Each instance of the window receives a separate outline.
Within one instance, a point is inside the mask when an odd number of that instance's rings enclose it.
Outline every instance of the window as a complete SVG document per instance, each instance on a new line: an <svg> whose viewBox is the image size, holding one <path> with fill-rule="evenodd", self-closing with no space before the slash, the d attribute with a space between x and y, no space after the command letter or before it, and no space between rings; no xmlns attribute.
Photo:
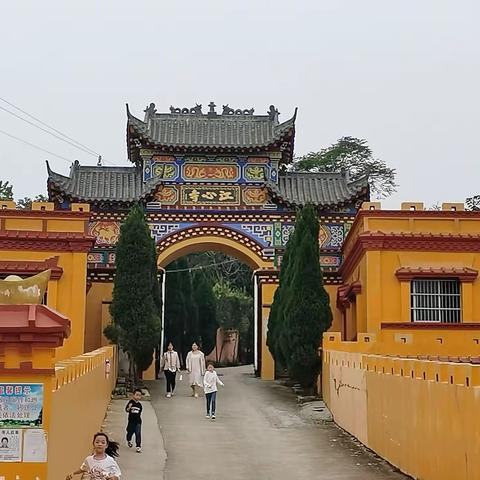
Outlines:
<svg viewBox="0 0 480 480"><path fill-rule="evenodd" d="M461 304L460 281L457 279L416 279L411 281L411 321L416 322L460 323L461 319Z"/></svg>

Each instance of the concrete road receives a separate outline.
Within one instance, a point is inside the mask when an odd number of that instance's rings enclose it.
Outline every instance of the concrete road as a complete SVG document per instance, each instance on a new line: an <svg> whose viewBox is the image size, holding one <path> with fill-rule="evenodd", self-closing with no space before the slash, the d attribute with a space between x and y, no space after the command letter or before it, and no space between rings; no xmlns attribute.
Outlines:
<svg viewBox="0 0 480 480"><path fill-rule="evenodd" d="M378 480L399 480L409 478L399 473L355 442L332 423L319 425L301 416L293 394L287 389L272 382L263 382L253 376L251 366L217 370L226 386L218 393L217 419L213 422L205 418L204 398L192 398L186 381L179 382L175 396L167 399L164 394L165 382L151 383L152 403L160 423L167 455L165 480L184 480L190 478L207 478L211 480L237 480L251 478L258 480L309 480L313 479Z"/></svg>
<svg viewBox="0 0 480 480"><path fill-rule="evenodd" d="M157 417L152 406L150 401L143 401L142 448L142 453L136 453L134 448L128 448L125 437L126 433L126 425L127 415L124 410L128 400L121 400L113 400L110 405L106 420L105 429L110 438L120 443L120 454L118 462L122 472L122 480L160 480L164 478L164 470L166 458L166 453L164 449L163 440L157 420Z"/></svg>

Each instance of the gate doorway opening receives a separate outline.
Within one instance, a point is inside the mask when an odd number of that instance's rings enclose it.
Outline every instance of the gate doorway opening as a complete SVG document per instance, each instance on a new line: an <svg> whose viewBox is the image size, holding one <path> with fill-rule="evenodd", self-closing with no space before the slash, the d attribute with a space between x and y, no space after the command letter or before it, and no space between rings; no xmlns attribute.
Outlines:
<svg viewBox="0 0 480 480"><path fill-rule="evenodd" d="M230 366L254 364L254 285L251 268L246 264L233 257L217 251L208 251L201 253L194 253L179 258L167 265L163 272L163 280L165 284L163 330L163 343L159 350L165 351L170 341L181 358L182 366L194 341L209 360L220 366Z"/></svg>

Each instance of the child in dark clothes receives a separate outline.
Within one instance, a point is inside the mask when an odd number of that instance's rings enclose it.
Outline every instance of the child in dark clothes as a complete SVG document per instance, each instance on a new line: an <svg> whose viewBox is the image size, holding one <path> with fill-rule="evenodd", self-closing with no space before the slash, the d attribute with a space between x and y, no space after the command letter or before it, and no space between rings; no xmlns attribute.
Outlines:
<svg viewBox="0 0 480 480"><path fill-rule="evenodd" d="M135 435L136 451L137 453L141 453L141 426L142 424L141 415L143 407L140 401L142 397L142 391L139 389L135 389L133 394L133 398L127 403L125 410L128 414L128 421L126 430L127 432L126 438L129 449L133 447L132 441L133 435Z"/></svg>

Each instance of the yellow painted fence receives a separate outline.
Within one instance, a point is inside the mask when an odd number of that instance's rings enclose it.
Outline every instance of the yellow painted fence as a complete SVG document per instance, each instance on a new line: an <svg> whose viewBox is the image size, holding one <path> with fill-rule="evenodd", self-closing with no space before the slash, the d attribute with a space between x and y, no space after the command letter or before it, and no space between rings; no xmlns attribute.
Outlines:
<svg viewBox="0 0 480 480"><path fill-rule="evenodd" d="M328 341L327 333L324 339L323 370L323 396L333 415L335 422L395 466L415 478L427 480L473 480L480 477L480 364L396 357L355 351L360 348L349 342Z"/></svg>
<svg viewBox="0 0 480 480"><path fill-rule="evenodd" d="M49 438L48 480L56 480L65 478L66 474L79 468L82 461L91 451L93 434L99 431L104 419L116 378L116 349L111 345L57 364L56 373L56 382L52 397L52 413L50 423ZM107 379L106 372L106 360L110 361L111 369Z"/></svg>
<svg viewBox="0 0 480 480"><path fill-rule="evenodd" d="M44 391L43 406L43 426L47 439L47 462L28 463L24 462L0 462L0 480L61 480L69 473L79 468L82 461L90 452L93 434L101 428L111 396L117 373L117 349L111 345L103 348L57 363L54 374L49 375L27 374L2 376L2 382L8 383L43 384ZM110 363L110 372L107 376L106 361ZM33 362L37 361L34 355Z"/></svg>

